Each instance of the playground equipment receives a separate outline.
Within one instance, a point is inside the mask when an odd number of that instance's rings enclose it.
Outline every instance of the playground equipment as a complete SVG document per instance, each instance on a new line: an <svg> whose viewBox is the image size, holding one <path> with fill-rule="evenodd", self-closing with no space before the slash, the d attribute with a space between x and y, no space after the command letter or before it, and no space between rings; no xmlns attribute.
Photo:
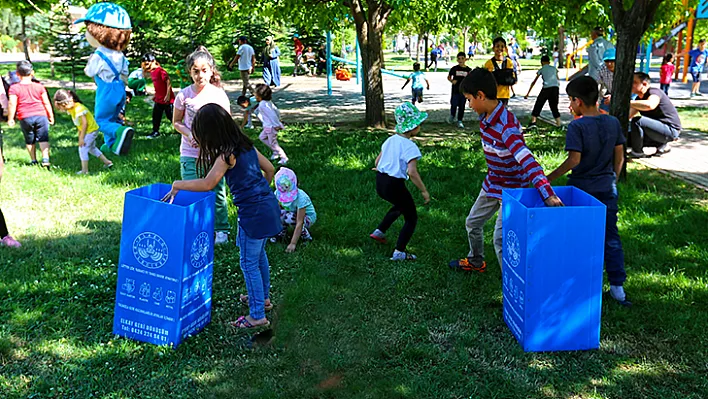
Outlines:
<svg viewBox="0 0 708 399"><path fill-rule="evenodd" d="M594 42L591 38L586 44L580 47L575 51L567 56L566 63L566 75L565 80L568 81L570 77L571 80L580 74L584 75L587 71L588 67L586 65L583 69L583 56L581 52L582 51ZM580 55L577 65L578 71L573 74L573 75L569 77L570 68L572 56L573 57L577 55Z"/></svg>
<svg viewBox="0 0 708 399"><path fill-rule="evenodd" d="M328 96L332 96L332 61L336 61L348 65L354 65L356 69L355 75L357 85L361 84L361 95L365 95L365 88L364 81L361 77L363 72L360 60L360 50L358 41L357 39L355 52L356 56L355 61L351 61L344 58L333 56L331 52L331 32L328 31L326 36L327 40L326 48L327 54L327 92ZM409 75L398 73L392 70L385 69L381 69L382 74L385 74L408 80Z"/></svg>

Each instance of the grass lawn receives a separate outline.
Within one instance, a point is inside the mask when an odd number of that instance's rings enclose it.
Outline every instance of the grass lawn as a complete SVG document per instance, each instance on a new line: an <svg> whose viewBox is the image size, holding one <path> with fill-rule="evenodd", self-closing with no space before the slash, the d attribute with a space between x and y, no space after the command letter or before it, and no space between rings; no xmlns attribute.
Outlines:
<svg viewBox="0 0 708 399"><path fill-rule="evenodd" d="M677 109L679 113L681 122L683 128L698 131L705 133L708 133L708 113L705 107L682 107Z"/></svg>
<svg viewBox="0 0 708 399"><path fill-rule="evenodd" d="M19 129L5 129L5 148L8 161L2 184L2 206L12 234L24 244L22 250L0 249L0 398L637 398L708 398L708 271L708 194L671 177L632 165L629 169L629 183L621 185L620 233L624 242L629 279L625 287L635 307L626 308L604 301L600 350L572 353L523 353L502 320L501 272L492 255L486 274L464 274L447 269L447 262L468 252L464 220L480 187L486 168L477 135L463 133L433 141L451 130L445 125L424 125L420 171L434 199L429 206L419 206L419 225L409 248L420 257L416 262L394 264L388 260L393 246L375 244L367 236L389 207L376 196L372 163L387 132L290 124L280 139L299 178L318 210L318 221L312 229L315 242L287 255L283 244L269 244L275 308L270 315L276 339L269 345L250 347L249 335L232 330L226 323L247 312L236 300L246 290L238 263L238 249L231 245L216 249L212 323L176 350L116 338L111 333L124 192L137 186L179 179L178 136L169 134L152 141L138 137L129 156L115 160L115 170L104 172L93 158L90 177L77 177L76 130L66 115L60 115L51 131L53 171L28 166ZM563 132L542 130L526 139L547 170L562 162ZM140 133L149 132L149 105L136 100L127 111ZM490 222L486 231L487 254L493 254ZM90 91L79 93L92 108ZM394 238L402 224L399 220L390 232ZM422 203L419 193L412 188L416 201ZM232 223L236 222L236 209L231 209Z"/></svg>

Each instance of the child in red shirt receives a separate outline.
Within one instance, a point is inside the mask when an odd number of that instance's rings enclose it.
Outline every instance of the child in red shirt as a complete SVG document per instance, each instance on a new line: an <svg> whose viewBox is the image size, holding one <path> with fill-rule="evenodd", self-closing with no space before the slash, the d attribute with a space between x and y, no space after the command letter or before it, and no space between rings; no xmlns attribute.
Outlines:
<svg viewBox="0 0 708 399"><path fill-rule="evenodd" d="M146 76L149 72L155 90L153 111L152 115L153 133L147 138L155 138L160 135L159 130L162 114L166 115L171 124L173 117L173 105L175 98L172 88L170 77L166 70L161 67L152 53L147 53L143 56L142 67Z"/></svg>
<svg viewBox="0 0 708 399"><path fill-rule="evenodd" d="M44 86L32 80L34 72L32 65L29 61L19 61L16 66L17 73L20 77L20 82L9 87L8 126L13 127L15 123L15 115L19 121L25 140L26 146L30 156L32 164L37 164L36 153L36 143L39 143L42 154L42 166L50 168L49 153L49 125L54 125L54 116L50 101Z"/></svg>
<svg viewBox="0 0 708 399"><path fill-rule="evenodd" d="M668 53L664 56L660 72L660 88L668 95L670 85L672 81L672 77L675 69L675 65L673 63L673 53Z"/></svg>

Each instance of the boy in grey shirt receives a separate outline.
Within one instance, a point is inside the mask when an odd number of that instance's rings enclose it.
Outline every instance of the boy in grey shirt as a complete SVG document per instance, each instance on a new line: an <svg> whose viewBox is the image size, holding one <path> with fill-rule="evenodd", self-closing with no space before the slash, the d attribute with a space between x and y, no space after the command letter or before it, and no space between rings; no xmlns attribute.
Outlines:
<svg viewBox="0 0 708 399"><path fill-rule="evenodd" d="M560 115L558 110L559 94L558 70L554 67L550 65L550 58L544 55L541 59L542 67L538 70L537 75L524 98L527 99L531 91L540 76L543 80L543 87L536 100L532 113L531 122L528 127L535 127L537 118L539 117L542 109L547 101L550 107L557 126L561 126Z"/></svg>

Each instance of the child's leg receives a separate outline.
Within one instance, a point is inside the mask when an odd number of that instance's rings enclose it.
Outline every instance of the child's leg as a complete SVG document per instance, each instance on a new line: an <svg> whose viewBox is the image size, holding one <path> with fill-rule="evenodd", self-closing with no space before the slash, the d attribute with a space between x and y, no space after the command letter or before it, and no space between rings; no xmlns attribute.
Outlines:
<svg viewBox="0 0 708 399"><path fill-rule="evenodd" d="M244 275L244 281L247 288L250 317L254 320L260 320L265 319L265 297L263 277L261 271L261 258L264 247L264 239L251 239L241 227L238 236L240 251L240 266Z"/></svg>
<svg viewBox="0 0 708 399"><path fill-rule="evenodd" d="M152 115L152 133L159 132L163 111L163 105L155 102L153 106Z"/></svg>
<svg viewBox="0 0 708 399"><path fill-rule="evenodd" d="M542 89L537 98L534 104L534 106L532 112L532 122L535 122L537 117L539 117L542 110L548 98L548 93L546 89Z"/></svg>
<svg viewBox="0 0 708 399"><path fill-rule="evenodd" d="M171 124L173 119L173 104L168 104L164 106L164 111L169 123Z"/></svg>
<svg viewBox="0 0 708 399"><path fill-rule="evenodd" d="M605 262L605 267L610 284L616 286L622 286L626 278L626 274L624 266L624 255L623 248L617 227L618 199L616 192L598 193L591 194L606 205L606 226L604 256Z"/></svg>
<svg viewBox="0 0 708 399"><path fill-rule="evenodd" d="M380 197L393 205L384 217L378 226L377 229L384 233L389 229L392 224L396 221L401 214L398 204L394 202L394 196L395 186L401 185L395 180L402 180L391 177L388 175L378 172L376 180L376 189L377 193Z"/></svg>
<svg viewBox="0 0 708 399"><path fill-rule="evenodd" d="M262 240L263 244L260 252L259 263L259 269L261 277L262 283L262 287L264 295L264 304L269 301L270 295L270 277L269 262L265 248L266 240Z"/></svg>
<svg viewBox="0 0 708 399"><path fill-rule="evenodd" d="M96 132L85 135L84 140L85 145L88 149L88 153L86 156L86 160L88 161L88 154L90 154L98 158L102 161L104 165L112 165L112 162L105 157L102 152L98 149L96 145L97 134Z"/></svg>
<svg viewBox="0 0 708 399"><path fill-rule="evenodd" d="M270 141L270 146L275 154L276 154L280 157L281 161L287 161L288 158L285 152L279 144L277 139L278 131L272 129L268 135L269 143Z"/></svg>
<svg viewBox="0 0 708 399"><path fill-rule="evenodd" d="M456 117L457 111L457 103L455 94L454 93L451 95L450 104L450 114L453 119Z"/></svg>
<svg viewBox="0 0 708 399"><path fill-rule="evenodd" d="M90 151L89 144L85 141L87 141L89 135L86 135L84 141L84 146L82 146L78 147L79 156L81 163L81 172L86 173L88 173L89 155L89 149Z"/></svg>
<svg viewBox="0 0 708 399"><path fill-rule="evenodd" d="M466 100L464 96L460 93L456 93L455 95L457 99L457 120L459 121L463 121L464 114L465 108L465 102Z"/></svg>
<svg viewBox="0 0 708 399"><path fill-rule="evenodd" d="M30 158L33 163L36 162L36 138L34 126L24 119L20 119L19 122L25 141L27 150L29 154Z"/></svg>
<svg viewBox="0 0 708 399"><path fill-rule="evenodd" d="M401 252L406 252L406 248L415 230L417 223L417 212L415 204L411 194L403 182L401 191L396 194L394 198L400 210L404 217L404 224L400 232L395 249Z"/></svg>
<svg viewBox="0 0 708 399"><path fill-rule="evenodd" d="M554 118L557 126L560 126L560 113L558 108L559 100L559 87L553 87L549 89L550 93L549 94L549 98L548 100L551 111Z"/></svg>
<svg viewBox="0 0 708 399"><path fill-rule="evenodd" d="M480 267L484 260L484 247L483 226L498 210L500 206L500 201L495 199L489 198L484 190L481 190L466 220L466 227L468 234L468 238L470 251L467 257L474 266Z"/></svg>
<svg viewBox="0 0 708 399"><path fill-rule="evenodd" d="M269 134L272 129L273 128L264 127L262 131L259 136L259 140L274 152L274 151L270 143Z"/></svg>
<svg viewBox="0 0 708 399"><path fill-rule="evenodd" d="M49 162L50 155L49 132L49 121L47 117L38 117L35 123L35 137L39 144L40 149L42 154L43 165L48 166Z"/></svg>
<svg viewBox="0 0 708 399"><path fill-rule="evenodd" d="M500 210L497 214L497 218L495 223L495 227L493 235L493 242L498 262L501 268L502 264L503 237L502 222L502 213Z"/></svg>

